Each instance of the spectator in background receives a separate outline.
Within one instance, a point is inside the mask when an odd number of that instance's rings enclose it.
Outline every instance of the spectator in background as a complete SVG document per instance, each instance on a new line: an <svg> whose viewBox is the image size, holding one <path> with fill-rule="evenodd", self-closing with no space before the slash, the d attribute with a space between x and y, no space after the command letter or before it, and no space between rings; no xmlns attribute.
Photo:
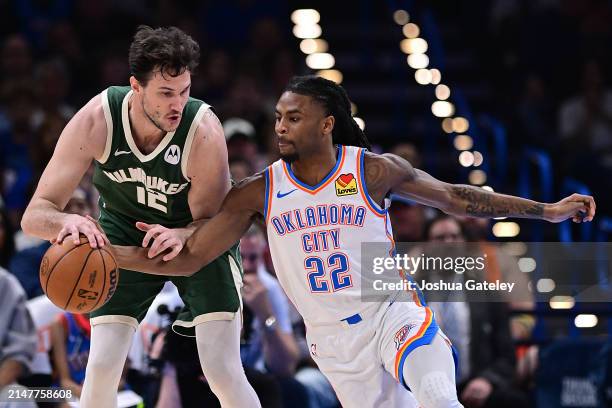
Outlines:
<svg viewBox="0 0 612 408"><path fill-rule="evenodd" d="M480 408L529 407L527 399L514 385L515 360L513 343L510 333L510 323L507 304L500 302L490 302L486 304L469 302L464 298L446 302L427 302L434 311L439 325L452 342L459 354L458 390L461 402L468 408ZM465 237L460 223L454 216L440 215L429 222L425 229L425 235L428 241L452 244L465 242ZM464 275L454 274L458 279L464 279Z"/></svg>
<svg viewBox="0 0 612 408"><path fill-rule="evenodd" d="M26 296L18 281L4 269L0 268L0 402L0 408L12 407L27 408L36 407L35 403L27 403L12 404L7 402L7 391L6 387L16 385L20 379L28 373L30 364L36 351L37 340L35 327L26 306Z"/></svg>
<svg viewBox="0 0 612 408"><path fill-rule="evenodd" d="M37 66L35 70L34 80L36 84L36 91L41 105L39 109L34 112L32 119L33 128L37 130L47 121L49 116L56 117L65 123L73 116L76 111L74 107L67 103L67 98L70 88L70 79L65 65L61 59L56 58L42 63Z"/></svg>
<svg viewBox="0 0 612 408"><path fill-rule="evenodd" d="M8 268L9 262L14 252L14 234L13 229L7 217L6 213L3 208L1 201L0 204L0 268Z"/></svg>
<svg viewBox="0 0 612 408"><path fill-rule="evenodd" d="M52 356L55 369L60 387L70 389L78 397L80 397L83 383L85 376L85 371L89 353L91 328L87 315L74 314L65 312L59 315L56 320L51 326L51 336Z"/></svg>
<svg viewBox="0 0 612 408"><path fill-rule="evenodd" d="M396 199L393 197L392 205L389 209L394 234L396 242L418 242L423 240L423 230L426 218L426 214L425 209L422 205L404 200Z"/></svg>
<svg viewBox="0 0 612 408"><path fill-rule="evenodd" d="M264 168L266 164L263 159L258 153L258 145L256 139L256 130L252 123L243 119L234 117L226 120L223 124L223 127L227 142L228 156L230 160L237 159L241 159L247 161L252 169L259 171Z"/></svg>
<svg viewBox="0 0 612 408"><path fill-rule="evenodd" d="M523 140L528 140L537 147L543 148L552 151L556 150L558 144L555 138L554 115L554 106L551 99L544 82L540 76L535 74L530 74L525 81L522 94L517 106L517 131L523 135Z"/></svg>
<svg viewBox="0 0 612 408"><path fill-rule="evenodd" d="M602 192L607 190L609 180L612 175L612 92L605 88L605 81L602 67L597 61L587 61L583 67L582 74L582 90L580 94L564 102L560 109L559 116L559 128L564 150L563 158L567 173L577 175L593 189ZM602 194L601 198L610 201L609 194Z"/></svg>
<svg viewBox="0 0 612 408"><path fill-rule="evenodd" d="M7 116L10 126L6 129L0 131L0 170L5 178L4 191L5 204L11 224L16 228L19 224L33 181L33 168L30 157L30 151L36 142L32 125L32 118L38 104L34 88L28 80L4 83L2 90L2 99L5 103Z"/></svg>
<svg viewBox="0 0 612 408"><path fill-rule="evenodd" d="M253 168L250 162L243 158L231 158L229 161L230 174L233 181L238 182L254 174Z"/></svg>
<svg viewBox="0 0 612 408"><path fill-rule="evenodd" d="M271 374L278 380L283 396L284 406L300 406L308 407L308 400L305 388L294 377L299 355L299 349L292 332L292 328L289 312L288 301L277 280L263 268L263 254L266 246L266 242L262 231L256 226L252 226L241 239L240 248L244 273L242 293L245 310L244 344L241 348L241 356L244 367Z"/></svg>
<svg viewBox="0 0 612 408"><path fill-rule="evenodd" d="M5 39L2 46L0 62L0 69L1 79L6 82L11 82L30 78L32 66L32 58L30 46L27 40L20 34L12 34Z"/></svg>

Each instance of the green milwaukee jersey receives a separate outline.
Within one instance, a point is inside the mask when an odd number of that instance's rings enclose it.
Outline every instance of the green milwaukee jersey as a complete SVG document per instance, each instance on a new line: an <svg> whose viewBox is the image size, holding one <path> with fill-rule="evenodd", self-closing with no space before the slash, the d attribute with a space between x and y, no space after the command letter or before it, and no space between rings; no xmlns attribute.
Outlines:
<svg viewBox="0 0 612 408"><path fill-rule="evenodd" d="M129 87L114 87L107 88L101 95L108 130L105 150L102 157L96 163L93 181L100 194L100 223L105 230L120 230L134 240L142 234L135 227L135 221L158 224L171 228L183 227L193 221L188 202L188 193L191 185L187 173L187 164L192 141L200 119L210 106L199 100L190 97L184 108L181 121L176 131L167 133L156 148L150 154L143 154L138 148L132 135L128 111L128 102L132 93Z"/></svg>

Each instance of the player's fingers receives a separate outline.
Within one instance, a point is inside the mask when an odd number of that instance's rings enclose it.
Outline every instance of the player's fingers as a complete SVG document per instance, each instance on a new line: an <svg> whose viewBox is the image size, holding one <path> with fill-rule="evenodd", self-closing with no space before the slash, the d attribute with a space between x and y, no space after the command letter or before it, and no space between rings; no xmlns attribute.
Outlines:
<svg viewBox="0 0 612 408"><path fill-rule="evenodd" d="M172 251L167 254L162 258L164 262L165 261L169 261L175 258L180 252L182 248L182 246L178 245L176 245L172 247Z"/></svg>
<svg viewBox="0 0 612 408"><path fill-rule="evenodd" d="M152 239L156 241L159 237L159 235L163 233L166 229L166 228L159 225L155 225L148 229L147 232L144 238L143 237L142 247L147 247Z"/></svg>
<svg viewBox="0 0 612 408"><path fill-rule="evenodd" d="M80 242L80 236L78 228L75 226L70 226L69 228L69 232L72 240L73 240L74 245L78 245Z"/></svg>
<svg viewBox="0 0 612 408"><path fill-rule="evenodd" d="M80 233L85 235L89 243L90 247L95 248L97 248L98 244L97 240L96 235L92 229L88 229Z"/></svg>
<svg viewBox="0 0 612 408"><path fill-rule="evenodd" d="M101 233L96 231L95 233L94 231L94 236L98 247L101 247L105 246L104 234Z"/></svg>
<svg viewBox="0 0 612 408"><path fill-rule="evenodd" d="M148 253L149 258L154 258L155 256L171 247L173 242L172 242L170 234L160 234L155 240L149 250Z"/></svg>
<svg viewBox="0 0 612 408"><path fill-rule="evenodd" d="M56 242L60 245L63 241L65 237L69 235L69 232L67 228L65 227L59 231L59 232L56 238Z"/></svg>
<svg viewBox="0 0 612 408"><path fill-rule="evenodd" d="M141 231L147 231L153 227L155 225L148 224L140 221L135 223L136 228L140 230Z"/></svg>

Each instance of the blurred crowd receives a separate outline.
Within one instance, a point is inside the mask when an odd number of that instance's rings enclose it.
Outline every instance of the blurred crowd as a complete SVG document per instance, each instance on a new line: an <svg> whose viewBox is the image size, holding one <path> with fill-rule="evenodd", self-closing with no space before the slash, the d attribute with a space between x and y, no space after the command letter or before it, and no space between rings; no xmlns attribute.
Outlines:
<svg viewBox="0 0 612 408"><path fill-rule="evenodd" d="M37 269L49 243L26 236L19 229L20 218L64 126L84 103L107 86L128 84L127 48L137 24L176 25L194 37L201 45L204 57L192 83L192 95L212 104L224 125L232 177L239 181L278 159L273 128L273 105L290 77L305 70L289 31L289 6L280 0L215 2L157 0L154 8L146 1L25 0L0 0L0 388L17 383L27 386L61 385L79 394L88 353L90 328L87 317L63 313L42 296ZM508 121L512 147L528 142L551 152L566 172L586 181L593 191L605 191L612 172L612 95L606 75L610 62L609 50L601 53L602 39L611 39L612 9L607 1L499 1L486 2L483 8L497 42L495 51L484 50L495 69L514 83L495 84L496 92L507 92L512 106L499 115ZM337 407L334 391L311 360L302 322L276 281L264 235L255 227L242 239L244 322L241 357L249 378L265 407ZM509 301L484 308L462 301L436 305L438 321L458 349L464 362L459 372L460 396L466 407L527 406L533 386L537 347L514 345L529 340L535 323L532 315L512 313L513 309L528 312L534 303ZM176 289L169 284L153 304L135 339L120 387L138 393L148 407L213 406L217 403L200 370L195 343L174 334L168 328L181 303ZM486 248L490 238L488 221L447 217L409 201L396 200L390 209L396 241L479 242ZM534 49L518 31L524 16L533 24L546 21L549 36L562 32L571 18L579 39L567 35L550 38L563 58L563 47L590 42L579 61L571 61L571 76L564 77L538 56L534 71L527 68ZM87 176L71 198L66 211L96 215L97 194ZM424 161L414 144L404 142L375 149L395 152L418 167ZM279 323L270 331L262 319L274 315ZM513 274L511 262L499 262L500 273Z"/></svg>

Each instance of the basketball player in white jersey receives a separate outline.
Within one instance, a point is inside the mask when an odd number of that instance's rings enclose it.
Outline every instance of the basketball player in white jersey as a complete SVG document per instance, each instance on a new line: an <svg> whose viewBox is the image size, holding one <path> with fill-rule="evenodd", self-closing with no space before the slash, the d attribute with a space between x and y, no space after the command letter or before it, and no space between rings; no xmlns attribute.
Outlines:
<svg viewBox="0 0 612 408"><path fill-rule="evenodd" d="M505 216L542 219L557 223L571 217L576 222L593 220L596 206L592 197L575 194L553 204L544 204L521 198L490 192L474 186L448 184L437 180L399 157L389 154L377 155L367 151L368 141L351 116L349 100L343 87L318 77L297 77L292 80L276 105L276 130L281 158L262 172L242 181L230 191L218 215L195 231L179 254L167 253L157 256L161 251L132 247L114 247L120 267L156 274L190 275L231 246L258 217L263 216L277 276L287 294L304 318L312 356L333 386L343 407L397 407L416 406L409 388L423 408L460 407L455 388L455 369L450 346L436 324L433 314L418 295L413 302L362 302L360 295L361 267L361 242L387 242L387 247L381 256L387 256L394 246L387 210L388 195L392 192L452 214L485 217Z"/></svg>

